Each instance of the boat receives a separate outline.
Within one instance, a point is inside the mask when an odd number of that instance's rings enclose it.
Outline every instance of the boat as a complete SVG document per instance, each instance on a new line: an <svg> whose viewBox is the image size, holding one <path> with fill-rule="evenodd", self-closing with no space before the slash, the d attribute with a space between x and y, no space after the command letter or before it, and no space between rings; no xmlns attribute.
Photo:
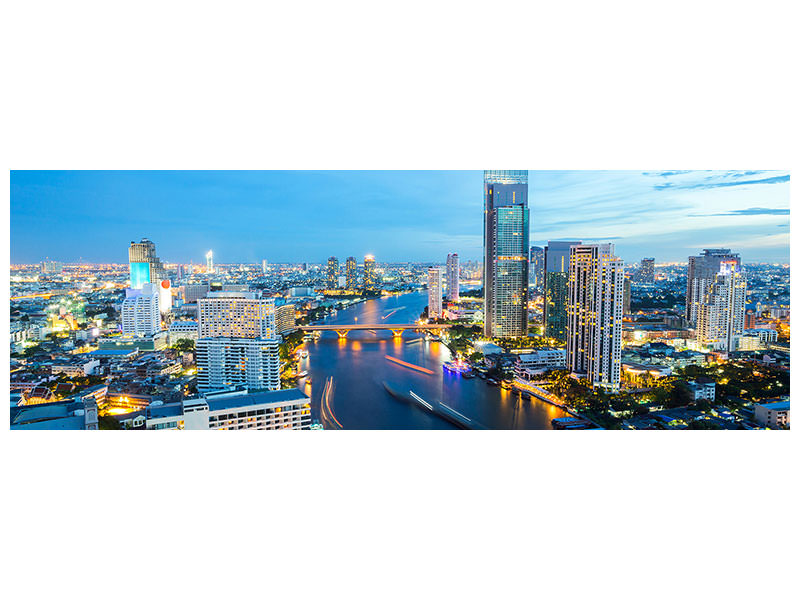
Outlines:
<svg viewBox="0 0 800 600"><path fill-rule="evenodd" d="M309 354L307 350L303 350L301 353L301 358L305 359L308 358Z"/></svg>
<svg viewBox="0 0 800 600"><path fill-rule="evenodd" d="M470 379L475 377L475 374L471 371L465 371L461 373L462 377L466 379Z"/></svg>
<svg viewBox="0 0 800 600"><path fill-rule="evenodd" d="M469 366L466 364L459 361L447 361L443 363L443 369L450 372L455 373L463 373L469 370Z"/></svg>
<svg viewBox="0 0 800 600"><path fill-rule="evenodd" d="M304 371L306 370L299 372L297 375L298 378L306 377L308 375L308 371Z"/></svg>
<svg viewBox="0 0 800 600"><path fill-rule="evenodd" d="M486 374L481 371L478 371L477 374L478 377L482 379L486 379Z"/></svg>
<svg viewBox="0 0 800 600"><path fill-rule="evenodd" d="M488 384L494 386L498 386L499 384L499 382L492 378L487 378L486 380Z"/></svg>
<svg viewBox="0 0 800 600"><path fill-rule="evenodd" d="M503 380L501 383L501 387L504 389L510 389L513 387L511 383L512 382L506 381L508 380Z"/></svg>

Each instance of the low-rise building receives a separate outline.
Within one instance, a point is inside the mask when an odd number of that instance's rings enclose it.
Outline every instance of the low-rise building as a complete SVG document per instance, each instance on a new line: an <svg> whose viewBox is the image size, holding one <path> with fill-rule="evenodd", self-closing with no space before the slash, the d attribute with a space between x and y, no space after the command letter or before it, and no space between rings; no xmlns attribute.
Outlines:
<svg viewBox="0 0 800 600"><path fill-rule="evenodd" d="M783 400L785 401L772 402L757 404L754 408L754 419L757 423L766 427L777 428L788 428L790 423L790 400Z"/></svg>
<svg viewBox="0 0 800 600"><path fill-rule="evenodd" d="M566 350L561 348L542 348L530 353L518 354L514 367L514 372L515 378L530 381L536 379L545 372L552 370L566 368Z"/></svg>
<svg viewBox="0 0 800 600"><path fill-rule="evenodd" d="M689 390L694 402L701 401L706 401L713 402L715 399L715 391L716 383L710 380L699 379L697 380L691 380L686 382L687 387Z"/></svg>
<svg viewBox="0 0 800 600"><path fill-rule="evenodd" d="M208 393L199 398L186 399L181 402L148 407L145 412L146 429L227 430L249 429L268 430L291 429L311 429L310 398L296 387L284 390L268 391L247 391L240 389L231 389Z"/></svg>
<svg viewBox="0 0 800 600"><path fill-rule="evenodd" d="M179 339L187 339L196 341L198 338L199 326L197 321L187 320L182 320L178 321L173 321L169 326L169 345L174 345Z"/></svg>

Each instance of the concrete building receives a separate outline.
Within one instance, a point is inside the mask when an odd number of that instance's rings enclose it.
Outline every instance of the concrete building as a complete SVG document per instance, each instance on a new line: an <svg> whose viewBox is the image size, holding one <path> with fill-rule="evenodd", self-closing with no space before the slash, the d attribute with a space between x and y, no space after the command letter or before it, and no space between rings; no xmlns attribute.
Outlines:
<svg viewBox="0 0 800 600"><path fill-rule="evenodd" d="M271 338L275 336L275 308L273 298L259 298L256 292L210 292L206 298L198 300L199 338L214 337Z"/></svg>
<svg viewBox="0 0 800 600"><path fill-rule="evenodd" d="M484 333L487 337L509 338L527 335L529 268L528 260L529 242L528 170L485 170L484 175L484 309L485 316Z"/></svg>
<svg viewBox="0 0 800 600"><path fill-rule="evenodd" d="M623 314L631 314L631 283L630 278L626 276L623 283Z"/></svg>
<svg viewBox="0 0 800 600"><path fill-rule="evenodd" d="M759 424L766 427L775 428L788 428L790 425L790 400L772 402L754 405L754 420Z"/></svg>
<svg viewBox="0 0 800 600"><path fill-rule="evenodd" d="M61 273L63 269L63 263L56 261L48 261L46 260L41 263L40 271L44 274L48 274Z"/></svg>
<svg viewBox="0 0 800 600"><path fill-rule="evenodd" d="M144 337L151 336L161 330L161 319L159 305L159 294L157 285L146 283L140 289L130 288L126 289L126 297L122 304L121 315L122 333L127 336Z"/></svg>
<svg viewBox="0 0 800 600"><path fill-rule="evenodd" d="M715 400L715 391L716 383L712 381L699 381L691 380L686 382L688 388L694 402L700 401L702 400L712 402Z"/></svg>
<svg viewBox="0 0 800 600"><path fill-rule="evenodd" d="M187 284L180 287L182 299L185 304L189 304L197 302L201 298L205 298L210 291L210 286L207 282L202 284Z"/></svg>
<svg viewBox="0 0 800 600"><path fill-rule="evenodd" d="M570 246L579 245L583 242L577 239L576 241L549 241L544 250L544 271L545 286L544 315L545 335L566 344L567 334L567 315L568 293L569 261Z"/></svg>
<svg viewBox="0 0 800 600"><path fill-rule="evenodd" d="M446 274L447 296L448 301L458 303L460 298L459 291L460 270L459 265L459 257L457 253L447 254L446 267Z"/></svg>
<svg viewBox="0 0 800 600"><path fill-rule="evenodd" d="M643 258L637 271L636 276L637 274L636 281L639 283L648 284L652 284L655 282L654 271L654 258Z"/></svg>
<svg viewBox="0 0 800 600"><path fill-rule="evenodd" d="M234 430L249 429L262 430L311 429L310 398L296 388L272 391L247 391L240 388L207 393L203 397L188 399L181 402L148 407L144 412L146 429L157 430L171 429L194 430Z"/></svg>
<svg viewBox="0 0 800 600"><path fill-rule="evenodd" d="M746 278L736 262L723 262L720 271L710 279L702 302L699 306L697 314L697 340L699 344L710 349L728 352L736 349L735 338L743 334L746 294Z"/></svg>
<svg viewBox="0 0 800 600"><path fill-rule="evenodd" d="M614 244L586 244L573 246L570 250L569 284L567 314L567 366L572 372L586 377L592 385L618 390L621 376L622 313L624 272L623 261L614 255Z"/></svg>
<svg viewBox="0 0 800 600"><path fill-rule="evenodd" d="M442 273L440 268L429 268L427 277L428 291L428 317L432 319L437 319L443 317L442 306Z"/></svg>
<svg viewBox="0 0 800 600"><path fill-rule="evenodd" d="M761 342L766 345L766 344L773 343L778 341L778 333L776 330L767 328L753 328L751 329L744 329L743 335L750 335L758 337Z"/></svg>
<svg viewBox="0 0 800 600"><path fill-rule="evenodd" d="M732 253L730 249L721 248L717 249L705 249L700 256L690 256L688 267L686 301L686 319L693 324L698 321L700 308L703 303L708 287L712 284L715 277L720 271L722 264L726 263L730 266L740 267L740 258L739 254Z"/></svg>

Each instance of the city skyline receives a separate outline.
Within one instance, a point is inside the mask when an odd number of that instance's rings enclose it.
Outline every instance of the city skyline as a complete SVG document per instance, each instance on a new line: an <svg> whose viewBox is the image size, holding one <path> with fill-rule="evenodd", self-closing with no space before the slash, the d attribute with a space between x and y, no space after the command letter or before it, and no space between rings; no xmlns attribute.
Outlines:
<svg viewBox="0 0 800 600"><path fill-rule="evenodd" d="M201 263L210 248L217 263L299 262L325 263L327 257L374 254L379 262L444 262L447 253L458 252L463 260L480 260L483 244L479 215L482 211L481 171L96 171L11 171L11 263L33 263L48 259L69 262L126 262L119 240L133 241L145 237L157 242L163 262ZM587 243L614 242L618 255L630 264L650 255L659 263L681 261L707 247L735 247L741 252L743 262L789 262L789 174L785 171L530 171L531 245L545 246L549 240L582 239ZM73 228L85 232L79 237L62 234Z"/></svg>

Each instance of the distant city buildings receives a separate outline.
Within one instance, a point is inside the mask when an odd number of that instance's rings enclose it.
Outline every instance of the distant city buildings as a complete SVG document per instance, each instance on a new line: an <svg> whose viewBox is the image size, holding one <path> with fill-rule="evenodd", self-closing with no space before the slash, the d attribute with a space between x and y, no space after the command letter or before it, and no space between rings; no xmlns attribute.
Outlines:
<svg viewBox="0 0 800 600"><path fill-rule="evenodd" d="M457 253L447 254L446 266L447 299L451 302L459 302L460 295L459 290L460 273L459 266L459 257Z"/></svg>
<svg viewBox="0 0 800 600"><path fill-rule="evenodd" d="M655 258L643 258L636 273L636 282L644 284L652 284L655 282L654 263Z"/></svg>
<svg viewBox="0 0 800 600"><path fill-rule="evenodd" d="M205 254L206 262L206 273L214 273L213 252L214 251L210 250Z"/></svg>
<svg viewBox="0 0 800 600"><path fill-rule="evenodd" d="M567 366L574 373L585 376L592 385L617 390L620 384L621 367L623 283L624 278L623 261L614 255L614 244L585 244L570 247L569 283L567 315Z"/></svg>
<svg viewBox="0 0 800 600"><path fill-rule="evenodd" d="M485 170L484 175L484 308L485 315L484 334L490 337L511 337L526 336L527 330L529 225L528 192L528 170Z"/></svg>
<svg viewBox="0 0 800 600"><path fill-rule="evenodd" d="M712 349L729 352L736 349L735 338L744 332L746 291L747 287L744 272L740 269L738 260L731 259L721 263L719 272L710 279L698 311L697 322L697 342Z"/></svg>
<svg viewBox="0 0 800 600"><path fill-rule="evenodd" d="M61 273L63 269L63 265L61 262L53 261L46 261L41 262L41 273L46 274Z"/></svg>
<svg viewBox="0 0 800 600"><path fill-rule="evenodd" d="M156 254L155 244L147 238L143 238L140 242L131 242L129 248L129 260L131 288L140 290L143 285L148 283L157 284L166 278L166 272L160 260Z"/></svg>
<svg viewBox="0 0 800 600"><path fill-rule="evenodd" d="M357 262L355 257L351 256L346 259L345 268L345 285L347 290L354 290L358 287L357 278Z"/></svg>
<svg viewBox="0 0 800 600"><path fill-rule="evenodd" d="M262 262L262 273L263 275L267 275L268 271L268 263L266 259L263 259Z"/></svg>
<svg viewBox="0 0 800 600"><path fill-rule="evenodd" d="M544 277L545 267L544 250L542 247L536 246L530 246L530 264L529 266L531 278L531 283L534 289L541 290L545 288Z"/></svg>
<svg viewBox="0 0 800 600"><path fill-rule="evenodd" d="M121 328L124 336L144 337L151 336L161 330L161 317L159 307L159 297L158 286L145 282L140 289L130 288L126 290L126 296L122 303L121 314Z"/></svg>
<svg viewBox="0 0 800 600"><path fill-rule="evenodd" d="M566 343L567 339L567 319L568 287L570 256L570 246L579 245L583 242L577 239L576 241L549 241L543 252L545 289L544 300L544 330L547 337Z"/></svg>
<svg viewBox="0 0 800 600"><path fill-rule="evenodd" d="M739 254L732 253L730 249L720 248L718 249L705 249L701 255L689 257L687 278L686 299L686 319L692 323L698 322L700 307L704 303L707 289L714 281L715 277L720 271L723 262L740 266L740 258Z"/></svg>
<svg viewBox="0 0 800 600"><path fill-rule="evenodd" d="M428 269L427 281L428 285L428 317L432 319L437 319L443 317L442 306L442 297L443 293L442 286L442 274L441 269L432 267Z"/></svg>

